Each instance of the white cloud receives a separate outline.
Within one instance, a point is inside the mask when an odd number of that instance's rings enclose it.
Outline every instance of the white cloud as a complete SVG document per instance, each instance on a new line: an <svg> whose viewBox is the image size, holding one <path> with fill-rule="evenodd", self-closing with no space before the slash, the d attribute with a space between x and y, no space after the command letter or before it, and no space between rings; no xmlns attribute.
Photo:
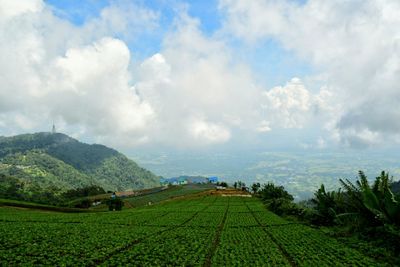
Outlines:
<svg viewBox="0 0 400 267"><path fill-rule="evenodd" d="M189 127L189 131L192 136L193 136L195 140L202 142L200 143L205 143L209 144L225 142L229 140L231 135L229 131L226 127L212 123L201 120L195 119Z"/></svg>
<svg viewBox="0 0 400 267"><path fill-rule="evenodd" d="M272 38L279 41L287 49L295 52L298 56L311 63L320 73L324 78L324 82L335 95L335 99L341 107L335 122L331 122L331 131L338 136L343 143L359 146L361 140L364 145L380 143L375 139L380 137L390 143L395 141L399 129L397 106L400 96L398 86L400 79L400 2L396 0L339 1L310 0L301 5L291 1L281 1L259 0L254 1L238 0L220 0L220 7L226 16L225 30L250 43Z"/></svg>
<svg viewBox="0 0 400 267"><path fill-rule="evenodd" d="M104 38L92 45L77 49L71 49L67 51L65 57L61 57L55 60L54 71L57 75L50 85L49 93L44 102L50 105L52 114L60 117L70 124L83 124L93 132L99 135L129 135L133 137L139 132L145 130L146 126L152 118L153 111L150 105L141 99L129 85L130 76L128 70L130 58L130 52L124 43L119 40L110 38Z"/></svg>
<svg viewBox="0 0 400 267"><path fill-rule="evenodd" d="M267 132L271 131L270 122L265 120L264 120L260 122L256 130L259 132Z"/></svg>
<svg viewBox="0 0 400 267"><path fill-rule="evenodd" d="M164 38L161 50L137 66L132 66L131 52L125 41L111 36L115 34L125 39L134 38L141 30L157 28L158 14L131 4L126 7L120 2L105 8L98 18L92 18L79 28L56 16L39 0L37 8L26 6L13 13L14 18L0 23L0 30L7 42L0 42L0 54L5 60L0 63L0 127L26 131L39 129L55 120L62 130L77 136L90 135L97 141L112 145L131 146L148 143L187 147L198 147L228 142L237 131L256 133L272 131L276 128L303 128L315 112L316 107L323 109L326 103L324 93L312 95L298 78L292 79L287 85L267 91L255 82L250 68L240 63L226 41L217 36L205 36L200 29L200 22L188 16L184 11L176 20L173 28Z"/></svg>
<svg viewBox="0 0 400 267"><path fill-rule="evenodd" d="M0 82L0 118L3 132L28 131L39 129L44 125L48 128L53 120L62 125L68 124L67 131L77 128L95 137L106 139L108 143L133 144L137 142L145 142L148 138L146 132L147 126L154 116L151 106L137 95L132 85L130 69L130 51L124 42L110 36L131 27L132 32L137 33L143 29L135 29L134 25L142 28L147 22L152 23L157 19L154 13L140 8L134 10L142 16L135 16L135 23L122 23L127 17L126 12L133 9L131 5L116 22L118 10L122 11L122 6L115 2L117 6L110 6L105 9L100 17L89 21L81 27L77 27L53 15L48 7L41 1L0 1L0 11L3 15L0 20Z"/></svg>
<svg viewBox="0 0 400 267"><path fill-rule="evenodd" d="M266 119L264 124L268 123L267 126L274 128L284 128L288 129L293 128L304 128L317 117L325 115L327 110L332 108L328 102L327 97L331 96L330 92L324 88L317 94L312 94L305 86L299 78L295 77L290 80L285 86L278 86L264 92L262 98L263 102L262 106L263 110L263 115Z"/></svg>
<svg viewBox="0 0 400 267"><path fill-rule="evenodd" d="M199 22L184 13L176 22L176 29L168 34L165 39L162 50L142 63L139 69L139 80L135 87L139 94L151 104L157 115L157 122L154 126L152 137L156 142L171 144L181 146L197 146L227 142L231 136L231 128L253 129L254 125L259 119L259 96L262 90L256 86L248 68L239 64L235 63L233 54L223 41L215 37L206 37L199 29Z"/></svg>
<svg viewBox="0 0 400 267"><path fill-rule="evenodd" d="M199 29L199 22L183 14L176 22L176 28L167 35L161 52L147 59L137 69L137 81L132 80L130 51L124 41L111 36L115 34L129 35L149 27L156 27L157 14L131 5L126 8L119 2L103 10L98 18L93 18L81 26L75 26L55 16L42 2L38 1L39 9L28 5L10 13L9 20L0 22L1 36L5 38L0 44L0 56L5 59L0 64L0 118L3 125L23 131L35 130L54 121L72 134L82 135L87 134L108 144L129 146L147 142L187 146L197 146L227 142L231 138L230 126L251 127L240 122L255 110L258 90L253 84L250 72L246 67L233 64L232 55L222 41L204 36Z"/></svg>
<svg viewBox="0 0 400 267"><path fill-rule="evenodd" d="M160 15L156 12L150 9L144 7L138 4L139 1L133 1L118 0L114 1L113 0L111 5L105 7L100 13L99 17L93 18L86 23L81 30L83 33L100 38L106 35L112 34L117 36L127 42L135 40L142 34L146 34L147 32L151 32L158 29L159 25L159 19Z"/></svg>
<svg viewBox="0 0 400 267"><path fill-rule="evenodd" d="M40 0L20 0L16 1L4 0L0 0L0 20L5 20L24 14L29 13L36 12L40 11L43 7L43 2Z"/></svg>

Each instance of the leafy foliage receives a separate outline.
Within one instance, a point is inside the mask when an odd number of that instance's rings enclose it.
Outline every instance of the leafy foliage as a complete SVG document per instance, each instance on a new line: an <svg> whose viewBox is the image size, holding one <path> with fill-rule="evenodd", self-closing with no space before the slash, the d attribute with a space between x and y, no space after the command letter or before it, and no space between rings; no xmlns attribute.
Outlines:
<svg viewBox="0 0 400 267"><path fill-rule="evenodd" d="M361 226L370 225L374 226L377 225L381 225L387 223L400 226L400 202L396 200L396 199L390 188L390 183L389 174L382 171L381 175L377 177L372 187L370 186L367 178L363 172L359 170L359 180L357 180L355 185L348 180L339 180L345 189L347 198L346 202L348 213L358 217L358 221Z"/></svg>
<svg viewBox="0 0 400 267"><path fill-rule="evenodd" d="M396 181L398 182L392 182L390 186L392 192L396 195L398 200L400 199L400 181Z"/></svg>
<svg viewBox="0 0 400 267"><path fill-rule="evenodd" d="M109 211L121 211L124 204L121 198L115 197L117 198L109 199L106 204L108 205Z"/></svg>
<svg viewBox="0 0 400 267"><path fill-rule="evenodd" d="M235 181L233 185L235 189L242 189L246 187L246 184L243 182L239 180L240 181Z"/></svg>
<svg viewBox="0 0 400 267"><path fill-rule="evenodd" d="M263 185L261 190L259 191L259 195L264 202L266 203L268 208L272 211L279 215L287 214L290 215L299 215L302 211L292 201L294 200L293 196L286 191L283 186L276 186L270 182Z"/></svg>
<svg viewBox="0 0 400 267"><path fill-rule="evenodd" d="M271 182L268 183L263 185L262 189L260 191L260 195L263 200L280 199L285 199L291 201L294 199L292 195L291 195L285 190L283 186L276 186Z"/></svg>
<svg viewBox="0 0 400 267"><path fill-rule="evenodd" d="M328 225L333 225L337 218L337 214L345 211L343 207L344 203L343 195L340 190L336 192L337 191L333 191L327 192L324 187L323 183L320 188L315 192L314 197L311 201L314 205L315 212L316 216L312 218L312 222L317 224Z"/></svg>
<svg viewBox="0 0 400 267"><path fill-rule="evenodd" d="M227 189L228 185L226 182L217 182L216 185L219 186L226 187Z"/></svg>
<svg viewBox="0 0 400 267"><path fill-rule="evenodd" d="M93 196L103 194L107 193L106 192L103 188L100 187L95 185L91 185L86 187L68 190L67 192L63 193L63 196L70 199L78 198L83 197Z"/></svg>
<svg viewBox="0 0 400 267"><path fill-rule="evenodd" d="M259 191L261 187L261 184L259 183L253 183L251 187L251 189L253 193L253 194L257 194Z"/></svg>

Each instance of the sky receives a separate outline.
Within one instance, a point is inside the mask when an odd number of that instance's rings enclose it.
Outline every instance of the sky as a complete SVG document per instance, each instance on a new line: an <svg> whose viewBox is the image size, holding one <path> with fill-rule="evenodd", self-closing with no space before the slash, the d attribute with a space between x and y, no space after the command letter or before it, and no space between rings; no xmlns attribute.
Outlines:
<svg viewBox="0 0 400 267"><path fill-rule="evenodd" d="M28 132L50 131L53 123L59 131L84 141L102 143L125 151L139 149L178 149L184 151L243 148L288 149L304 150L377 149L399 147L400 136L400 2L396 0L301 0L212 0L208 1L160 0L17 0L0 0L0 135L8 136Z"/></svg>

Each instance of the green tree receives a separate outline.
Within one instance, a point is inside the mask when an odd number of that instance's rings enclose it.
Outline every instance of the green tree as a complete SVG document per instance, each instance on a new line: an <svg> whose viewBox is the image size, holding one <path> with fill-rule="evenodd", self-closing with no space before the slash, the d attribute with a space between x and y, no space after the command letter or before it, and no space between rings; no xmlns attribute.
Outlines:
<svg viewBox="0 0 400 267"><path fill-rule="evenodd" d="M117 197L110 199L106 202L109 208L109 211L121 211L124 204L121 198Z"/></svg>
<svg viewBox="0 0 400 267"><path fill-rule="evenodd" d="M252 192L255 194L257 194L261 186L261 184L259 183L253 183L251 187Z"/></svg>
<svg viewBox="0 0 400 267"><path fill-rule="evenodd" d="M327 192L324 187L323 183L320 188L314 193L314 198L310 201L315 205L314 209L316 210L316 215L313 219L313 223L321 224L326 225L330 225L334 224L338 214L344 212L343 205L343 195L340 190L336 192L337 191L333 191Z"/></svg>
<svg viewBox="0 0 400 267"><path fill-rule="evenodd" d="M288 214L293 215L297 215L301 212L299 208L292 201L294 200L293 196L286 191L283 186L276 186L271 182L267 182L269 183L263 185L262 189L259 191L259 195L266 204L268 209L279 215Z"/></svg>
<svg viewBox="0 0 400 267"><path fill-rule="evenodd" d="M293 196L286 191L283 186L275 186L272 182L268 182L268 183L263 185L262 189L260 191L260 195L263 200L276 199L282 198L287 200L292 201L294 200Z"/></svg>

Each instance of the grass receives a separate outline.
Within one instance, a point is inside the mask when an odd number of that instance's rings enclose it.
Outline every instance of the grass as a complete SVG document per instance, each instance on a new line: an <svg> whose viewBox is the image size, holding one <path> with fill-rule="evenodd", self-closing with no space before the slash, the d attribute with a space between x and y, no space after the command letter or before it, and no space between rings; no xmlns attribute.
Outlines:
<svg viewBox="0 0 400 267"><path fill-rule="evenodd" d="M45 210L50 211L67 212L71 213L78 212L88 212L88 210L82 209L70 208L47 205L35 203L16 200L4 199L0 199L0 206L8 206L24 208L32 209Z"/></svg>
<svg viewBox="0 0 400 267"><path fill-rule="evenodd" d="M165 190L157 193L125 198L124 201L126 207L139 207L157 203L167 200L198 193L208 190L212 189L216 186L207 184L202 185L188 184L189 185L171 186Z"/></svg>

